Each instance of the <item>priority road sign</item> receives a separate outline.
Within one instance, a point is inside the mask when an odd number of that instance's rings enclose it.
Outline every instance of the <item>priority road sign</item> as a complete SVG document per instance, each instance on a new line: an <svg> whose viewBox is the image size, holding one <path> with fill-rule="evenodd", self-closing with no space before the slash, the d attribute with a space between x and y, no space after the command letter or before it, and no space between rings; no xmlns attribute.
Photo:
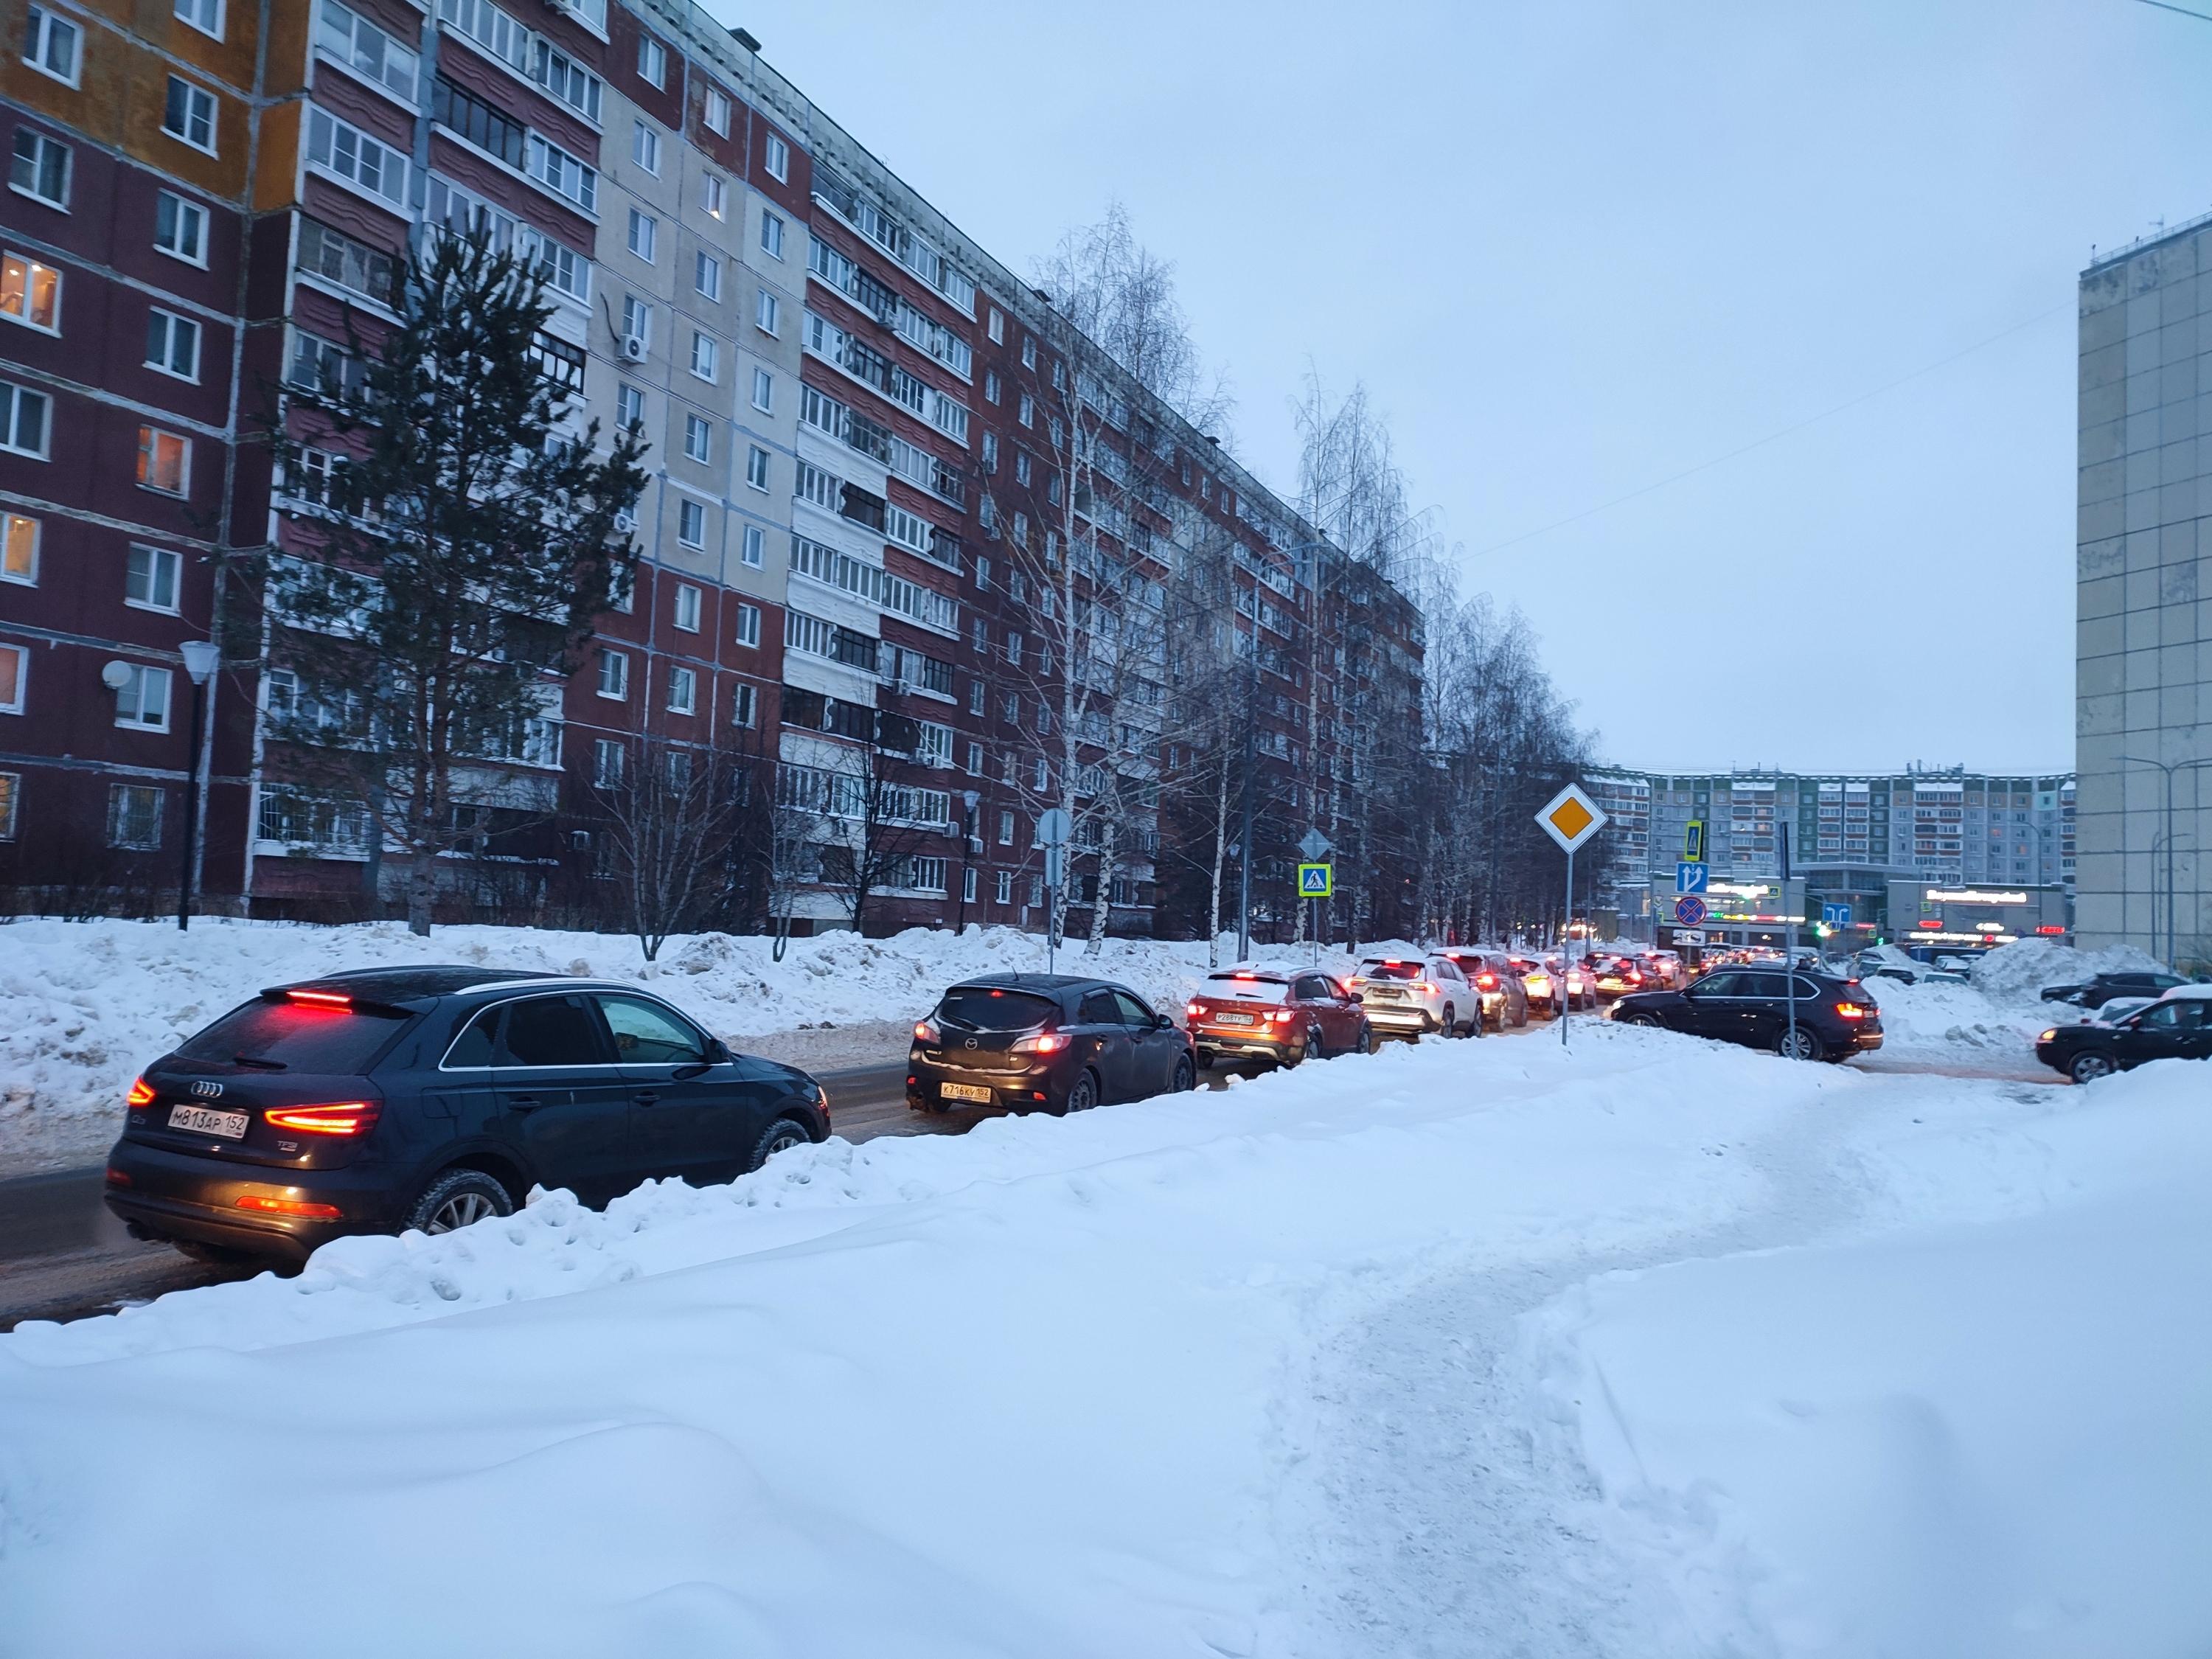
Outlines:
<svg viewBox="0 0 2212 1659"><path fill-rule="evenodd" d="M1333 864L1326 862L1301 863L1298 868L1298 896L1309 898L1328 898L1333 896Z"/></svg>
<svg viewBox="0 0 2212 1659"><path fill-rule="evenodd" d="M1570 782L1536 814L1536 822L1564 851L1571 854L1601 829L1607 820L1607 816L1577 785Z"/></svg>
<svg viewBox="0 0 2212 1659"><path fill-rule="evenodd" d="M1677 922L1689 927L1698 927L1707 919L1708 907L1703 899L1694 895L1686 895L1677 899L1674 907L1674 914Z"/></svg>
<svg viewBox="0 0 2212 1659"><path fill-rule="evenodd" d="M1678 860L1675 890L1679 894L1704 894L1708 890L1709 865L1702 861Z"/></svg>

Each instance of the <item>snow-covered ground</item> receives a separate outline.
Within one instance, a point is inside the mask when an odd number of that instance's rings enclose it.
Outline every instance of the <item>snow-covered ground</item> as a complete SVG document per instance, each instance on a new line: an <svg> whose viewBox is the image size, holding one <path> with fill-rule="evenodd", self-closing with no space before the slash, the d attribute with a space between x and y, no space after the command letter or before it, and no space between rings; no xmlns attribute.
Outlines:
<svg viewBox="0 0 2212 1659"><path fill-rule="evenodd" d="M217 1015L267 986L366 966L440 962L592 975L646 983L736 1045L813 1067L859 1064L896 1052L899 1042L883 1023L911 1021L927 1011L944 987L975 973L1045 968L1042 939L1012 930L913 931L884 940L838 933L790 941L784 961L774 962L769 939L711 934L670 940L652 964L630 937L507 927L441 927L425 941L392 923L333 927L204 920L187 934L165 924L16 921L0 935L0 1171L85 1161L101 1155L119 1130L123 1097L137 1071ZM1060 953L1060 966L1116 978L1164 1007L1176 1006L1206 968L1205 945L1109 939L1098 957L1082 957L1080 940ZM869 1054L811 1033L867 1024ZM784 1033L782 1042L745 1041Z"/></svg>
<svg viewBox="0 0 2212 1659"><path fill-rule="evenodd" d="M805 1147L727 1188L655 1186L594 1215L557 1196L455 1236L343 1241L301 1274L185 1292L120 1316L0 1337L0 1653L201 1653L859 1656L1976 1655L2180 1656L2212 1644L2212 1427L2209 1427L2212 1142L2203 1069L2171 1061L2084 1089L1861 1073L1590 1024L1575 1039L1421 1044L1077 1118L988 1121L969 1135Z"/></svg>

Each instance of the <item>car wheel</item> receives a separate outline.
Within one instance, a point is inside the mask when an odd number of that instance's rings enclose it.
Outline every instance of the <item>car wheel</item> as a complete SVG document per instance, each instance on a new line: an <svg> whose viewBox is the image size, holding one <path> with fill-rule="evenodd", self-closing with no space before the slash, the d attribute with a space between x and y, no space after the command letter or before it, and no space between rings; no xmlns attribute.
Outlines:
<svg viewBox="0 0 2212 1659"><path fill-rule="evenodd" d="M1066 1115L1093 1109L1098 1104L1098 1085L1094 1075L1087 1070L1079 1074L1059 1103L1056 1115Z"/></svg>
<svg viewBox="0 0 2212 1659"><path fill-rule="evenodd" d="M1210 1071L1217 1062L1218 1057L1212 1052L1201 1049L1195 1051L1195 1067L1200 1072Z"/></svg>
<svg viewBox="0 0 2212 1659"><path fill-rule="evenodd" d="M1442 1011L1440 1028L1443 1036L1448 1038L1459 1035L1455 1018L1455 1010L1452 1005L1447 1003Z"/></svg>
<svg viewBox="0 0 2212 1659"><path fill-rule="evenodd" d="M1524 1000L1518 1016L1513 1023L1516 1029L1525 1028L1529 1021L1529 1010Z"/></svg>
<svg viewBox="0 0 2212 1659"><path fill-rule="evenodd" d="M1785 1031L1776 1039L1774 1052L1781 1057L1802 1060L1819 1060L1824 1057L1826 1048L1817 1033L1801 1026L1792 1031Z"/></svg>
<svg viewBox="0 0 2212 1659"><path fill-rule="evenodd" d="M1188 1056L1177 1059L1171 1082L1171 1091L1177 1092L1189 1091L1196 1086L1196 1073L1192 1061Z"/></svg>
<svg viewBox="0 0 2212 1659"><path fill-rule="evenodd" d="M1285 1070L1294 1068L1302 1064L1310 1053L1310 1036L1303 1034L1295 1047L1285 1046L1278 1060L1279 1067Z"/></svg>
<svg viewBox="0 0 2212 1659"><path fill-rule="evenodd" d="M443 1234L489 1218L510 1215L514 1206L509 1193L494 1176L477 1170L451 1170L433 1182L409 1211L403 1229L433 1235Z"/></svg>
<svg viewBox="0 0 2212 1659"><path fill-rule="evenodd" d="M2117 1069L2111 1057L2102 1052L2090 1051L2077 1055L2069 1066L2069 1074L2075 1084L2088 1085L2112 1074Z"/></svg>
<svg viewBox="0 0 2212 1659"><path fill-rule="evenodd" d="M768 1126L751 1152L744 1167L748 1172L757 1171L775 1155L799 1146L811 1144L811 1137L805 1126L789 1118L780 1117Z"/></svg>
<svg viewBox="0 0 2212 1659"><path fill-rule="evenodd" d="M1648 1013L1632 1012L1618 1018L1615 1023L1626 1025L1656 1029L1659 1024L1657 1019Z"/></svg>
<svg viewBox="0 0 2212 1659"><path fill-rule="evenodd" d="M1328 1056L1325 1038L1319 1027L1309 1030L1306 1046L1307 1057L1316 1060L1326 1060Z"/></svg>

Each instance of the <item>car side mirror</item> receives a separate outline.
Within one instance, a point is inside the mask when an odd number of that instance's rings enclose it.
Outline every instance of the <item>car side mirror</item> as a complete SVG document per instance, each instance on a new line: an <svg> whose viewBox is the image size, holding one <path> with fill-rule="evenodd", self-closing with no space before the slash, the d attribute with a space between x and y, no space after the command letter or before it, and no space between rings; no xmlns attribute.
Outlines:
<svg viewBox="0 0 2212 1659"><path fill-rule="evenodd" d="M730 1063L735 1057L732 1050L720 1038L708 1037L705 1058L708 1066Z"/></svg>
<svg viewBox="0 0 2212 1659"><path fill-rule="evenodd" d="M1165 1013L1156 1013L1154 1017L1154 1030L1164 1030L1173 1028L1175 1023L1171 1016Z"/></svg>

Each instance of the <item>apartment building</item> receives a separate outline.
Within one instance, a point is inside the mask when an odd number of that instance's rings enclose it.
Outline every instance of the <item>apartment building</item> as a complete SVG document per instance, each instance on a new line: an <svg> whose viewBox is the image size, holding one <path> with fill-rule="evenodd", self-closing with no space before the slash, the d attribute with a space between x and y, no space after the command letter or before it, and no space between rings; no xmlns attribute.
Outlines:
<svg viewBox="0 0 2212 1659"><path fill-rule="evenodd" d="M0 310L0 501L8 514L0 656L0 882L23 890L174 884L188 777L185 646L214 632L227 553L304 547L298 515L315 478L274 477L259 433L289 380L331 373L352 329L374 344L397 261L443 230L483 234L541 269L555 309L538 345L546 371L577 390L576 426L635 427L652 445L635 524L638 578L501 766L507 793L451 883L450 915L577 914L607 870L604 805L640 768L711 750L740 757L772 798L773 915L799 931L850 922L860 844L872 852L868 926L1040 919L1044 898L1035 818L1066 786L1056 690L1085 667L1048 595L1070 560L1079 609L1161 610L1249 668L1268 835L1285 846L1309 823L1334 823L1384 732L1418 735L1419 618L1396 589L1352 566L1209 441L1082 349L1062 319L761 60L756 42L676 0L41 0L0 41L0 95L14 144ZM373 913L391 882L362 811L303 786L264 718L299 690L235 650L207 686L202 889L211 906L296 916ZM1080 799L1116 791L1110 880L1099 881L1098 814L1087 814L1071 878L1076 900L1137 931L1158 919L1160 782L1174 688L1164 648L1132 649L1110 693L1086 690L1073 761ZM1080 463L1055 439L1105 410ZM1218 588L1194 600L1194 568L1218 553Z"/></svg>
<svg viewBox="0 0 2212 1659"><path fill-rule="evenodd" d="M2212 505L2212 380L2203 378L2203 318L2212 308L2212 216L2205 215L2095 259L2081 275L2079 290L2076 763L2081 787L2081 941L2089 946L2128 943L2196 971L2212 967L2212 890L2207 887L2207 849L2212 847L2212 546L2202 530Z"/></svg>
<svg viewBox="0 0 2212 1659"><path fill-rule="evenodd" d="M1675 863L1683 857L1692 823L1700 826L1711 880L1741 888L1782 890L1784 831L1793 901L1814 921L1825 904L1849 905L1856 925L1901 933L1915 927L1919 917L1892 917L1892 884L1917 883L1932 890L1998 889L2051 894L2052 915L2063 914L2075 884L2075 780L2069 775L2001 775L1913 767L1893 775L1803 775L1759 770L1691 775L1646 774L1606 768L1594 774L1594 792L1610 813L1617 805L1629 815L1626 832L1613 842L1600 902L1644 931L1671 921Z"/></svg>

